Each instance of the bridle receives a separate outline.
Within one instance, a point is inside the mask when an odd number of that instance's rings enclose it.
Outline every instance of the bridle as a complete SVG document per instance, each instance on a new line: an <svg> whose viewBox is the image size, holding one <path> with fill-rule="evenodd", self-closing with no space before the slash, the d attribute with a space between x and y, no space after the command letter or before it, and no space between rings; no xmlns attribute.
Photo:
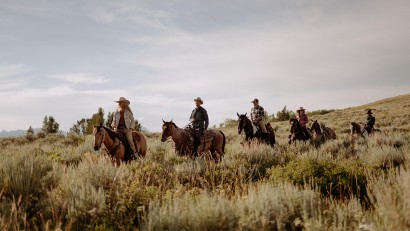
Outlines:
<svg viewBox="0 0 410 231"><path fill-rule="evenodd" d="M238 127L238 133L242 132L243 130L245 134L245 136L252 132L253 134L253 129L250 129L250 130L246 132L244 128L245 128L245 123L247 122L246 120L246 116L243 116L240 121L240 124L242 120L243 121L242 126L241 125L239 129Z"/></svg>
<svg viewBox="0 0 410 231"><path fill-rule="evenodd" d="M114 142L114 147L110 150L109 151L107 147L105 147L106 152L110 154L111 155L115 155L116 152L122 143L119 139L115 138L113 142ZM96 132L97 135L97 133L101 134L102 133L99 145L102 146L103 142L105 139L106 132L103 131L104 128L103 127L99 127L98 130L100 131Z"/></svg>
<svg viewBox="0 0 410 231"><path fill-rule="evenodd" d="M96 133L100 133L98 134L102 133L101 138L99 144L101 146L105 138L105 132L104 132L102 127L98 128L99 131Z"/></svg>
<svg viewBox="0 0 410 231"><path fill-rule="evenodd" d="M312 126L311 130L314 131L319 135L323 134L322 133L320 126L317 122L316 124L318 125L312 125Z"/></svg>

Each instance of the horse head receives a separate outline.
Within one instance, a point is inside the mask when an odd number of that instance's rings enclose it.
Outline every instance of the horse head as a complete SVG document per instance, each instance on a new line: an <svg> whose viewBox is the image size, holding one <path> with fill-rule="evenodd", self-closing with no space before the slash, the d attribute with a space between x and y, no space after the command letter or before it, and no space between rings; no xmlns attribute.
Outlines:
<svg viewBox="0 0 410 231"><path fill-rule="evenodd" d="M94 145L94 150L96 150L96 151L100 149L103 142L104 142L105 136L105 132L103 127L101 123L99 124L101 125L94 125L93 127Z"/></svg>
<svg viewBox="0 0 410 231"><path fill-rule="evenodd" d="M317 134L321 134L321 129L319 123L318 124L317 120L315 120L312 125L311 128L311 130L317 133Z"/></svg>
<svg viewBox="0 0 410 231"><path fill-rule="evenodd" d="M270 123L266 123L268 124L265 124L265 126L268 132L274 131L273 130L273 128Z"/></svg>
<svg viewBox="0 0 410 231"><path fill-rule="evenodd" d="M299 127L300 127L299 121L295 118L291 118L290 120L289 118L289 123L291 126L291 133L295 133L298 128Z"/></svg>
<svg viewBox="0 0 410 231"><path fill-rule="evenodd" d="M167 122L162 119L163 123L162 128L162 136L161 141L164 142L168 139L168 137L172 136L172 126L175 126L174 122L172 120L168 122Z"/></svg>
<svg viewBox="0 0 410 231"><path fill-rule="evenodd" d="M353 133L357 133L361 134L361 127L358 123L354 122L350 122L351 131L351 135L355 134Z"/></svg>
<svg viewBox="0 0 410 231"><path fill-rule="evenodd" d="M241 133L244 128L245 121L246 119L246 115L247 113L239 115L239 113L237 113L239 123L238 126L238 134L242 134Z"/></svg>

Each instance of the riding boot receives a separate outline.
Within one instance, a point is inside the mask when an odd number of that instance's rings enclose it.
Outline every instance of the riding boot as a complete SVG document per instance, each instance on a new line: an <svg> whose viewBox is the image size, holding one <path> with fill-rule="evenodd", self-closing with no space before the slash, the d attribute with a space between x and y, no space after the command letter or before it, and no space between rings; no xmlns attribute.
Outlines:
<svg viewBox="0 0 410 231"><path fill-rule="evenodd" d="M126 134L127 140L133 152L133 154L136 158L138 155L134 141L133 142L132 132L127 132Z"/></svg>
<svg viewBox="0 0 410 231"><path fill-rule="evenodd" d="M192 153L193 156L198 156L198 152L199 142L195 137L194 144L194 145Z"/></svg>

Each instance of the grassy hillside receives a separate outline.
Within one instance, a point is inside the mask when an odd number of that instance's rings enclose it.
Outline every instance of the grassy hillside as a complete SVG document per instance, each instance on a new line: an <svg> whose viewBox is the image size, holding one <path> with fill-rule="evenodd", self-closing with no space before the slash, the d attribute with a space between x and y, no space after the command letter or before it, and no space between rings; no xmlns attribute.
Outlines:
<svg viewBox="0 0 410 231"><path fill-rule="evenodd" d="M409 154L410 150L409 120L410 114L410 94L382 100L362 106L339 110L323 115L309 117L324 123L336 131L338 139L320 144L305 142L288 145L289 124L285 122L274 122L278 143L274 148L263 145L244 148L239 144L244 137L237 134L236 127L220 128L227 136L226 152L222 162L216 165L206 157L192 159L175 155L172 141L160 142L160 134L147 134L149 150L146 158L116 167L111 162L101 151L96 152L92 149L93 137L50 135L42 139L10 138L0 138L0 230L176 230L388 230L409 229L410 199L406 196L410 188ZM363 125L368 108L375 109L376 125L384 133L365 139L350 139L349 121L357 121Z"/></svg>

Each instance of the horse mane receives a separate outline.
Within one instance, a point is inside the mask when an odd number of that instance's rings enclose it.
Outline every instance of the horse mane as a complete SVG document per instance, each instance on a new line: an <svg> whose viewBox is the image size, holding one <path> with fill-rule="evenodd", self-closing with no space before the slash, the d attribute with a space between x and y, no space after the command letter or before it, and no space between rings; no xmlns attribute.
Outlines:
<svg viewBox="0 0 410 231"><path fill-rule="evenodd" d="M246 119L250 121L249 117L245 114L241 114L240 117L243 117L246 121Z"/></svg>
<svg viewBox="0 0 410 231"><path fill-rule="evenodd" d="M178 129L180 128L172 121L169 122L169 123Z"/></svg>
<svg viewBox="0 0 410 231"><path fill-rule="evenodd" d="M119 134L115 132L109 128L104 126L100 126L103 128L104 128L109 135L112 140L115 140L115 138L121 139L120 138Z"/></svg>
<svg viewBox="0 0 410 231"><path fill-rule="evenodd" d="M297 122L299 125L299 121L295 118L291 118L290 117L289 122Z"/></svg>

